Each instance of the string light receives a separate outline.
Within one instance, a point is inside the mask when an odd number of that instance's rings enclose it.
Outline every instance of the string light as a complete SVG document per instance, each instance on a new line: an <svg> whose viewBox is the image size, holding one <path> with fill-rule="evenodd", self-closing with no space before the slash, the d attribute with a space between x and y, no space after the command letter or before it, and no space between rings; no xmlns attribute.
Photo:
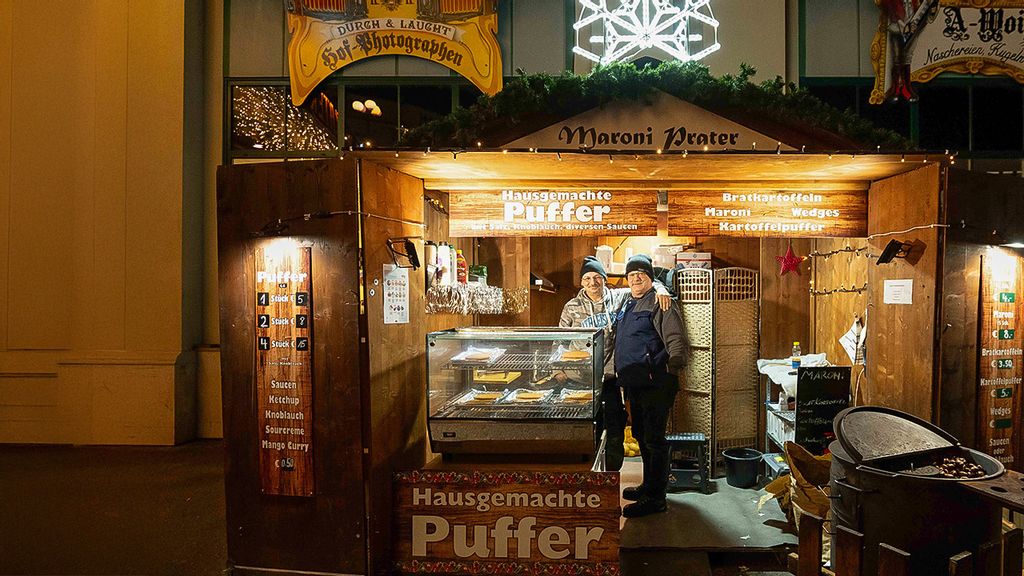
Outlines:
<svg viewBox="0 0 1024 576"><path fill-rule="evenodd" d="M663 152L662 148L657 148L656 153L660 155L660 154L664 153Z"/></svg>
<svg viewBox="0 0 1024 576"><path fill-rule="evenodd" d="M482 147L482 143L481 141L477 141L476 144L478 148Z"/></svg>
<svg viewBox="0 0 1024 576"><path fill-rule="evenodd" d="M271 86L236 86L233 91L232 103L233 111L233 136L251 140L254 148L274 151L287 150L333 151L338 149L335 133L321 125L329 120L332 111L336 122L337 114L329 100L321 102L326 96L321 93L321 100L315 100L313 108L328 119L321 121L313 111L291 105L284 88Z"/></svg>
<svg viewBox="0 0 1024 576"><path fill-rule="evenodd" d="M558 161L562 161L562 158L560 152L556 152L556 156Z"/></svg>
<svg viewBox="0 0 1024 576"><path fill-rule="evenodd" d="M857 255L868 250L867 246L858 248L854 248L850 246L847 246L843 248L826 252L820 252L816 250L807 255L811 258L822 257L827 259L834 255L844 253L852 253Z"/></svg>
<svg viewBox="0 0 1024 576"><path fill-rule="evenodd" d="M837 293L853 293L860 294L868 290L868 284L866 281L862 286L847 288L842 284L839 289L829 289L815 290L812 285L809 289L809 291L812 296L816 296L829 295Z"/></svg>

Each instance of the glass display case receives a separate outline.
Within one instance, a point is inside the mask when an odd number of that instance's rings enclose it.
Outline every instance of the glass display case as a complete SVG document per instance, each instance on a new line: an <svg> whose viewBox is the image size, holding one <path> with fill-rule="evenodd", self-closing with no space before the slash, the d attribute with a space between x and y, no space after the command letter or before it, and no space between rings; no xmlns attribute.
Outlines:
<svg viewBox="0 0 1024 576"><path fill-rule="evenodd" d="M601 329L526 327L478 327L446 330L427 334L427 374L428 428L432 451L444 453L505 453L594 454L596 446L594 424L603 377L604 353L604 335Z"/></svg>

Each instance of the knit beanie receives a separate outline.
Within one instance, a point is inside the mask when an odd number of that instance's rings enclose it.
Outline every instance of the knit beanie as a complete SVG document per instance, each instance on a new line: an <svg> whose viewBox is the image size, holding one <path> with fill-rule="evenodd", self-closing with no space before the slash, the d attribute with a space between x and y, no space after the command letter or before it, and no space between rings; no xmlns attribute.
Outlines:
<svg viewBox="0 0 1024 576"><path fill-rule="evenodd" d="M633 271L640 271L645 273L652 281L654 277L654 271L651 258L648 256L643 254L639 254L632 257L627 261L625 270L627 275Z"/></svg>
<svg viewBox="0 0 1024 576"><path fill-rule="evenodd" d="M588 273L595 272L599 274L607 281L607 274L600 260L593 256L585 256L580 272L581 278Z"/></svg>

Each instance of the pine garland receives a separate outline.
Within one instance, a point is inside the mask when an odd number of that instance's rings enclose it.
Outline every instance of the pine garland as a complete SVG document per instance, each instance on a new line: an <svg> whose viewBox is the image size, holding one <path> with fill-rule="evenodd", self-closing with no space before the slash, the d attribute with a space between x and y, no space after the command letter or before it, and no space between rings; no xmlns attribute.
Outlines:
<svg viewBox="0 0 1024 576"><path fill-rule="evenodd" d="M656 66L637 67L627 62L598 67L589 75L518 74L507 82L502 91L493 96L482 96L470 107L459 107L446 117L426 123L408 132L401 142L401 146L472 147L478 145L497 146L524 134L614 100L645 101L657 89L737 121L761 119L809 137L808 149L825 149L824 141L845 143L854 149L908 150L911 142L895 132L878 127L849 110L840 111L823 102L808 92L778 78L754 85L750 80L757 70L743 63L737 75L712 76L707 67L699 63L666 62ZM806 143L787 141L793 147Z"/></svg>

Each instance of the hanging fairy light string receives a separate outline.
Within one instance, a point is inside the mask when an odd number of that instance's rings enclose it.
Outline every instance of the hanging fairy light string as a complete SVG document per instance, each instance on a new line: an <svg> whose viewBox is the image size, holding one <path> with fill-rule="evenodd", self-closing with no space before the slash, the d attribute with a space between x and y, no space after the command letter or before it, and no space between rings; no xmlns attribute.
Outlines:
<svg viewBox="0 0 1024 576"><path fill-rule="evenodd" d="M291 105L285 88L270 86L236 86L233 91L232 101L233 111L233 137L252 140L252 148L274 151L285 150L331 151L337 149L335 132L323 127L309 110Z"/></svg>
<svg viewBox="0 0 1024 576"><path fill-rule="evenodd" d="M841 293L851 293L860 294L868 290L868 284L866 281L863 285L847 288L843 285L836 289L826 289L816 290L812 287L808 290L812 296L820 296Z"/></svg>
<svg viewBox="0 0 1024 576"><path fill-rule="evenodd" d="M867 253L868 249L867 246L856 248L851 247L853 246L847 246L839 249L825 252L821 252L816 250L808 254L808 257L813 258L823 258L827 259L838 254L850 253L856 256L862 256L862 252L865 257L871 257L871 254Z"/></svg>

